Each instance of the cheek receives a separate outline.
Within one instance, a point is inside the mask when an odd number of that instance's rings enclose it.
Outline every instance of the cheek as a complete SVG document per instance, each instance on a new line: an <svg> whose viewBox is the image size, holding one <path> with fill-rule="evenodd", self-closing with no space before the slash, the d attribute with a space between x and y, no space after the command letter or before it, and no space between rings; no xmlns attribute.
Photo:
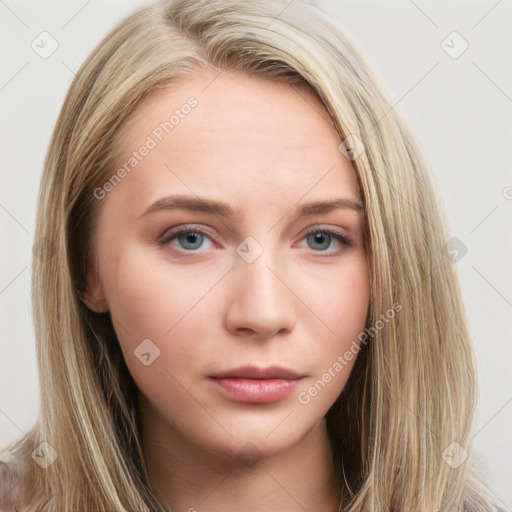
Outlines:
<svg viewBox="0 0 512 512"><path fill-rule="evenodd" d="M342 290L338 299L338 303L340 307L334 329L337 341L336 345L337 351L336 359L339 363L339 354L347 354L343 356L344 373L350 373L359 350L360 344L358 337L365 328L370 299L370 289L369 268L365 258L358 258L351 272L347 273L342 284Z"/></svg>
<svg viewBox="0 0 512 512"><path fill-rule="evenodd" d="M348 328L352 332L355 330L360 331L364 329L370 300L370 288L369 271L366 261L359 260L354 266L353 270L345 274L343 280L340 284L340 290L337 302L339 307L338 314L338 320L334 322L334 330L341 333Z"/></svg>
<svg viewBox="0 0 512 512"><path fill-rule="evenodd" d="M324 326L324 331L332 344L339 345L364 329L370 298L370 291L369 268L363 254L355 253L335 270L329 268L325 270L321 268L322 273L308 278L304 283L303 296L307 298L307 304Z"/></svg>
<svg viewBox="0 0 512 512"><path fill-rule="evenodd" d="M117 251L118 256L105 264L105 292L108 298L110 310L113 318L127 334L135 338L163 338L205 295L216 277L204 271L200 280L192 267L171 264L160 255L134 246L125 246Z"/></svg>
<svg viewBox="0 0 512 512"><path fill-rule="evenodd" d="M186 394L180 384L189 378L190 369L200 367L201 346L196 342L207 338L200 330L205 328L204 313L209 301L200 301L212 284L207 281L200 283L184 267L174 269L167 263L148 257L149 253L125 248L118 252L119 256L105 268L105 292L108 297L111 316L115 331L129 371L141 392L160 409L169 408L168 397L172 395L174 403L185 411L190 405Z"/></svg>
<svg viewBox="0 0 512 512"><path fill-rule="evenodd" d="M335 276L331 274L330 279L323 279L329 285L323 288L318 287L309 292L308 296L312 311L321 319L323 327L315 329L312 338L322 342L308 348L310 359L312 377L301 391L305 393L303 402L299 397L299 402L305 404L314 401L317 408L326 409L332 404L344 387L360 351L361 343L358 338L365 328L370 296L369 268L364 257L358 255L346 263Z"/></svg>
<svg viewBox="0 0 512 512"><path fill-rule="evenodd" d="M146 358L151 360L156 353L152 370L162 367L174 374L183 372L185 368L198 367L204 343L208 342L208 334L214 319L219 317L218 312L212 309L218 306L209 293L219 279L217 270L203 271L200 278L192 266L174 266L160 257L151 257L147 250L126 247L117 251L118 256L105 265L105 292L107 296L113 324L127 363L134 376L138 375L141 369L140 352L145 348L143 354L150 353ZM156 377L144 372L145 378L151 379ZM168 375L164 373L159 377L168 379Z"/></svg>

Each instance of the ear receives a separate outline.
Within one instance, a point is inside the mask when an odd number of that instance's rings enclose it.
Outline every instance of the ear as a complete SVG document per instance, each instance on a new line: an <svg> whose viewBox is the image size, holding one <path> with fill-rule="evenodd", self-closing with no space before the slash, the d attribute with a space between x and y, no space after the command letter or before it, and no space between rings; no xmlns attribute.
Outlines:
<svg viewBox="0 0 512 512"><path fill-rule="evenodd" d="M97 313L104 313L108 311L109 307L104 293L102 288L100 279L95 265L91 264L86 277L86 288L84 292L79 293L80 298L89 309Z"/></svg>

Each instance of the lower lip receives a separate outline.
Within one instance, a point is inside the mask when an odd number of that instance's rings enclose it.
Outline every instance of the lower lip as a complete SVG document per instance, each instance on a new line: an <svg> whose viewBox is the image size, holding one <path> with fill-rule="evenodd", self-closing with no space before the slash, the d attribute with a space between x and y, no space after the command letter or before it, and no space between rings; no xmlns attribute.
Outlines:
<svg viewBox="0 0 512 512"><path fill-rule="evenodd" d="M227 393L228 397L236 401L250 403L269 403L278 401L283 399L290 395L296 387L297 383L300 379L288 380L290 379L263 379L259 380L255 379L231 378L212 378L211 380L219 386Z"/></svg>

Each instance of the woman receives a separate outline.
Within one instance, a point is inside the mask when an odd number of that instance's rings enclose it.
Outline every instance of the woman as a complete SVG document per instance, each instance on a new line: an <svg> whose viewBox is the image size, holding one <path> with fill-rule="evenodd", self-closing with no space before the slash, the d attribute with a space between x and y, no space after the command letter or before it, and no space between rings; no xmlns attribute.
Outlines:
<svg viewBox="0 0 512 512"><path fill-rule="evenodd" d="M27 436L2 455L20 475L13 492L19 511L258 511L497 511L476 472L470 445L476 394L475 360L456 275L443 249L450 235L423 155L358 52L318 9L300 1L183 0L161 2L144 8L124 20L98 46L76 75L55 128L41 181L33 274L33 302L42 395L40 421Z"/></svg>

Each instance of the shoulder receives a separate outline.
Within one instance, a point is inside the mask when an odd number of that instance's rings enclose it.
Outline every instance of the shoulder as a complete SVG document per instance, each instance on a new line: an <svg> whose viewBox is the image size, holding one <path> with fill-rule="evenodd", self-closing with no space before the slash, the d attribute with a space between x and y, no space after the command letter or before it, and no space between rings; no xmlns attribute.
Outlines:
<svg viewBox="0 0 512 512"><path fill-rule="evenodd" d="M18 512L15 505L14 496L14 492L18 477L18 473L14 464L1 459L0 460L0 512Z"/></svg>

